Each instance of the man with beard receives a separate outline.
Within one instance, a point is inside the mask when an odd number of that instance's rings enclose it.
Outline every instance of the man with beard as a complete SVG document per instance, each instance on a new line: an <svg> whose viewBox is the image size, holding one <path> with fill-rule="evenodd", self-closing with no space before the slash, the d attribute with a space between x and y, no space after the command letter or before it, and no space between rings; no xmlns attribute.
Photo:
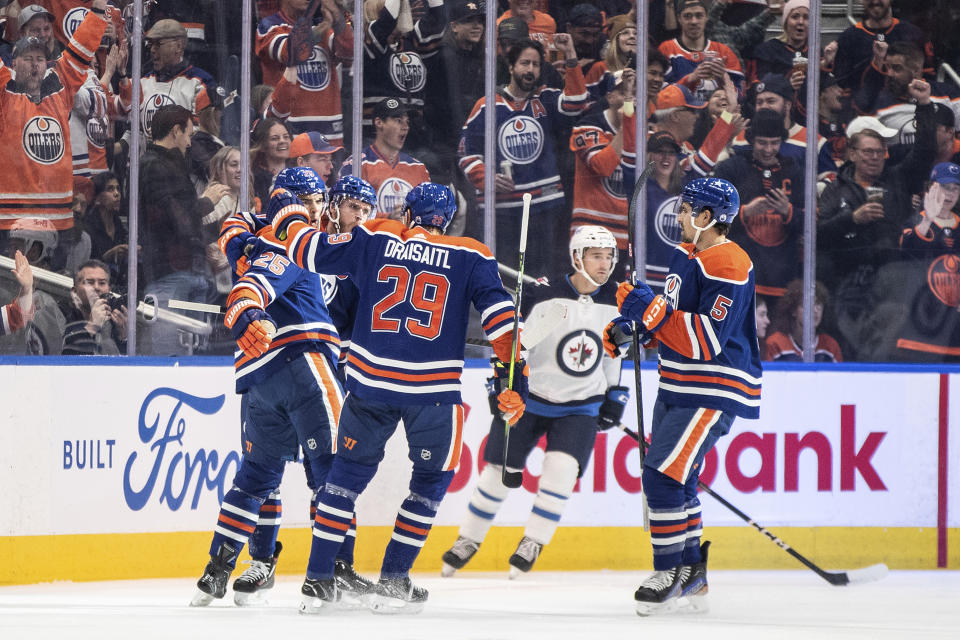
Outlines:
<svg viewBox="0 0 960 640"><path fill-rule="evenodd" d="M571 36L579 63L585 74L589 69L600 57L601 47L604 41L603 37L604 17L600 10L592 4L576 4L569 13L567 24L567 32Z"/></svg>
<svg viewBox="0 0 960 640"><path fill-rule="evenodd" d="M758 294L775 298L782 296L788 283L799 275L800 255L800 243L803 221L803 192L804 178L802 166L778 154L786 135L782 118L776 111L764 109L757 112L746 131L746 138L750 145L751 155L737 154L717 166L714 175L738 185L741 201L740 217L744 223L731 229L730 239L738 243L748 254L756 267L756 290Z"/></svg>
<svg viewBox="0 0 960 640"><path fill-rule="evenodd" d="M558 132L573 124L586 105L587 92L572 40L568 34L556 34L554 43L566 53L564 91L538 86L541 67L544 63L544 50L540 44L531 40L522 41L509 50L507 58L511 79L509 85L499 88L495 103L497 140L496 167L487 167L484 161L484 114L487 107L482 97L475 105L464 126L460 147L460 167L476 188L482 201L485 171L497 171L495 180L497 221L496 246L499 259L511 265L517 256L523 193L531 193L530 225L537 230L538 240L527 247L526 261L529 271L538 273L553 272L558 247L565 247L569 225L569 211L564 208L564 196L553 142Z"/></svg>
<svg viewBox="0 0 960 640"><path fill-rule="evenodd" d="M927 36L913 24L892 17L891 0L863 0L864 16L862 21L853 26L848 27L838 38L838 47L833 71L839 82L841 87L855 92L862 84L864 75L873 57L873 48L875 41L889 44L902 41L912 42L924 52L923 74L933 79L933 46Z"/></svg>
<svg viewBox="0 0 960 640"><path fill-rule="evenodd" d="M854 97L857 110L862 113L875 115L883 125L899 131L898 143L903 144L912 144L916 135L915 106L911 99L908 87L912 81L923 77L924 54L914 43L901 41L889 45L885 42L875 42L873 46L874 54L873 61L864 73L863 84ZM956 86L937 82L931 82L931 100L950 109L960 94Z"/></svg>

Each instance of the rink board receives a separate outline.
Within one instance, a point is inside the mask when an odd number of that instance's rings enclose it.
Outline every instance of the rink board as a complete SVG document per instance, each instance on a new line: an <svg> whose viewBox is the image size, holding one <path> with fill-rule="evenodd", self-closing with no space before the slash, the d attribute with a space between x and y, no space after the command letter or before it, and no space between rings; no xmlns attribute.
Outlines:
<svg viewBox="0 0 960 640"><path fill-rule="evenodd" d="M233 390L232 369L225 359L63 359L0 359L5 382L0 400L4 429L0 430L0 510L0 550L9 561L0 574L0 583L193 575L203 563L221 496L228 489L239 460L239 401ZM702 476L717 492L824 567L847 568L884 561L893 568L960 567L960 483L947 453L960 451L960 412L960 400L950 403L950 389L960 389L960 369L912 367L792 367L765 370L761 419L739 420L706 461ZM599 434L592 459L567 509L560 529L537 568L561 570L650 567L649 540L639 527L639 467L635 443L618 430ZM476 481L491 420L483 387L485 363L470 361L464 376L463 394L467 409L462 462L416 569L438 570L440 553L452 542ZM410 474L405 441L398 430L379 473L358 503L358 567L376 570ZM714 540L717 568L794 568L796 562L708 496L702 496L706 536ZM532 506L542 454L538 449L529 459L523 488L510 494L471 569L491 571L505 568ZM309 549L308 496L301 466L291 462L282 487L285 549L282 572L301 572ZM656 370L642 369L646 425L656 396ZM624 420L633 429L637 420L632 403ZM632 371L624 371L623 383L632 386Z"/></svg>

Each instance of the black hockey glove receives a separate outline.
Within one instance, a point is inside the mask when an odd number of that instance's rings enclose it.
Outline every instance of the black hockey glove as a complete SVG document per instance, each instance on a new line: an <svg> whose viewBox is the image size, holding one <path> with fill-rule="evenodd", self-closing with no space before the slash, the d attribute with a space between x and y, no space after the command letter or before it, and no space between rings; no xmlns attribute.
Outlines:
<svg viewBox="0 0 960 640"><path fill-rule="evenodd" d="M622 386L611 386L607 390L604 400L599 408L598 419L598 429L604 430L619 426L622 420L626 405L629 399L629 388Z"/></svg>

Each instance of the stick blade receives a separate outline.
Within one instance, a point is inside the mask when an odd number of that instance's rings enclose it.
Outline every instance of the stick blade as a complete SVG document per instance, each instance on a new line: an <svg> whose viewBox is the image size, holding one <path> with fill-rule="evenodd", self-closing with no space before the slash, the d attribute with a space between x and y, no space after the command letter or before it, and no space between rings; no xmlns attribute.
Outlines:
<svg viewBox="0 0 960 640"><path fill-rule="evenodd" d="M847 579L847 584L859 584L881 580L887 575L889 571L887 565L880 563L863 568L852 570L845 572Z"/></svg>
<svg viewBox="0 0 960 640"><path fill-rule="evenodd" d="M510 489L521 487L523 476L522 472L512 472L504 468L502 472L502 481L505 486Z"/></svg>

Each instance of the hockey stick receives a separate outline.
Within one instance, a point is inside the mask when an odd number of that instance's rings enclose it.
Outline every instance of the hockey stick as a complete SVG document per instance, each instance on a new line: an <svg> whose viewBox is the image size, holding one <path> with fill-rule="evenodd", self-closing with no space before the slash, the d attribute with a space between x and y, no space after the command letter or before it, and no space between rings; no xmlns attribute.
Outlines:
<svg viewBox="0 0 960 640"><path fill-rule="evenodd" d="M524 274L523 279L527 284L531 284L539 286L549 286L549 279L545 276L541 276L537 278ZM518 271L508 266L498 262L498 270L502 273L512 278L517 279L519 275Z"/></svg>
<svg viewBox="0 0 960 640"><path fill-rule="evenodd" d="M522 302L523 282L523 277L530 209L532 197L531 193L524 193L519 246L519 252L518 275L516 289L514 322L512 332L512 337L508 378L508 388L513 389L514 372L519 335L520 310ZM504 485L509 488L521 487L523 471L509 471L507 465L510 429L509 420L504 419L505 427L502 474L501 478Z"/></svg>
<svg viewBox="0 0 960 640"><path fill-rule="evenodd" d="M888 574L888 568L885 564L881 563L858 569L847 571L828 571L821 568L791 547L786 543L721 496L704 482L698 480L698 488L711 496L721 504L765 536L805 566L834 586L842 586L880 580ZM647 445L640 437L638 433L621 424L619 428L638 442L642 451Z"/></svg>
<svg viewBox="0 0 960 640"><path fill-rule="evenodd" d="M628 208L628 261L627 266L630 271L630 281L632 285L637 285L637 266L635 262L635 228L637 201L639 195L653 171L655 163L651 161L646 166L636 181ZM645 431L644 425L641 374L639 358L640 351L639 330L638 323L633 322L632 349L632 359L634 371L637 418L638 427L642 436ZM649 531L649 511L645 491L641 489L641 503L644 531ZM642 471L645 453L642 443L639 449L641 475Z"/></svg>

